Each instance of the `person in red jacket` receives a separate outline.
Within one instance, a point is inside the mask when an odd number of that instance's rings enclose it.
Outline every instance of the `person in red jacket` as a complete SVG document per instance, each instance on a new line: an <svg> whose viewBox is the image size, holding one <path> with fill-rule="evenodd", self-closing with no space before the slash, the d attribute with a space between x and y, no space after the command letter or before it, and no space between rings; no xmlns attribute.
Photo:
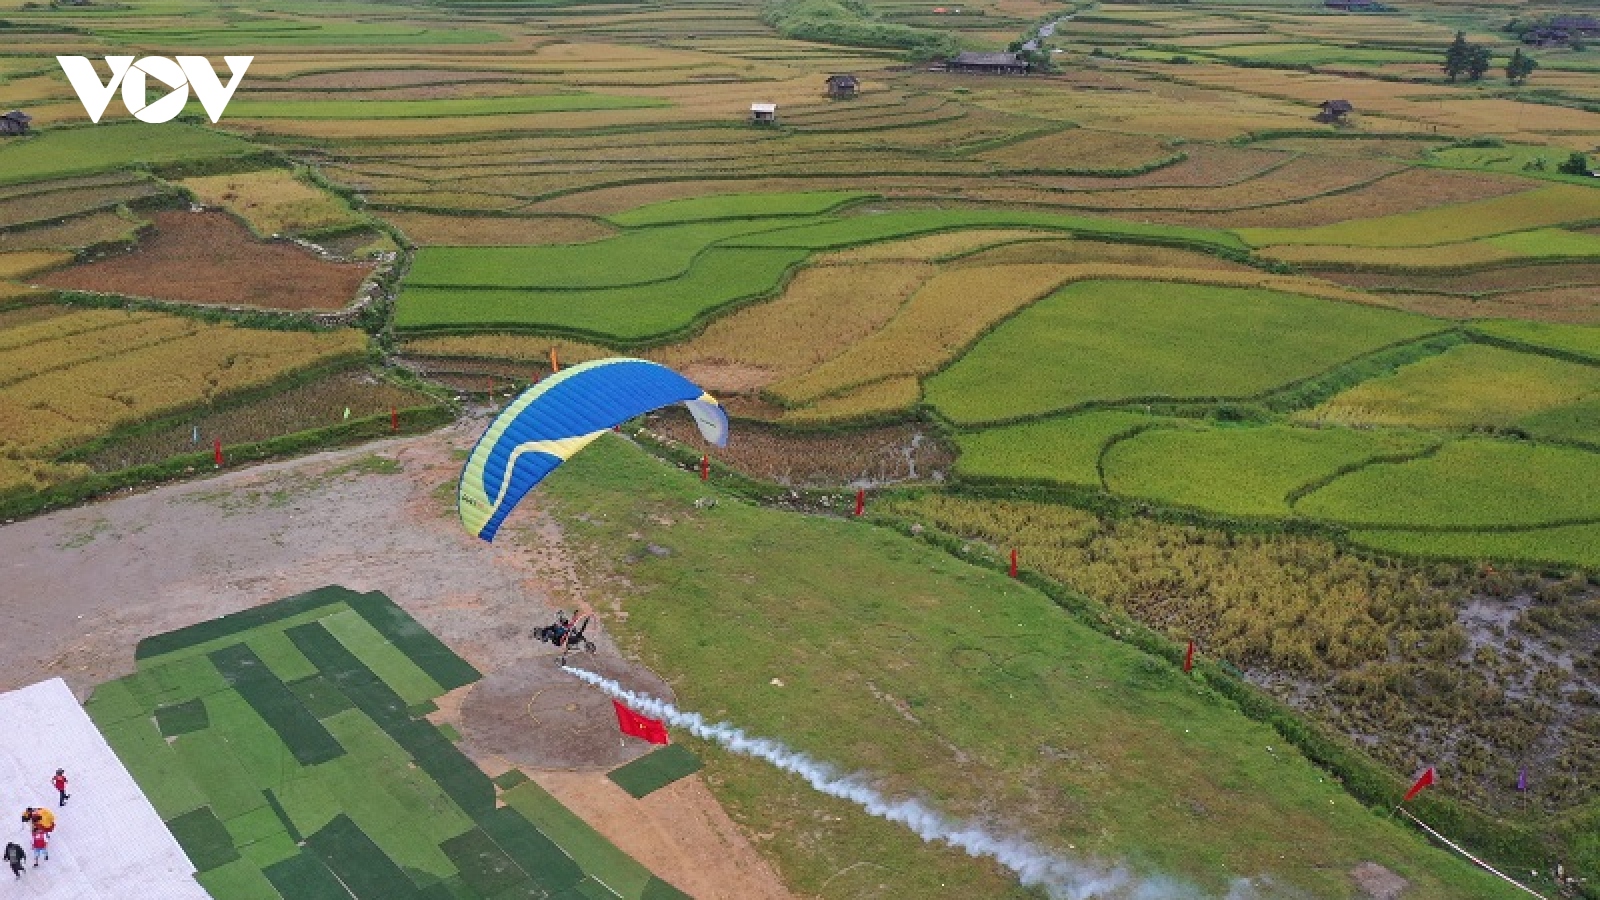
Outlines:
<svg viewBox="0 0 1600 900"><path fill-rule="evenodd" d="M34 867L38 867L42 854L43 860L48 860L48 833L41 829L36 829L33 833L32 844L34 851Z"/></svg>
<svg viewBox="0 0 1600 900"><path fill-rule="evenodd" d="M64 769L57 768L52 783L59 795L59 806L64 806L70 796L66 791L68 780L64 773Z"/></svg>

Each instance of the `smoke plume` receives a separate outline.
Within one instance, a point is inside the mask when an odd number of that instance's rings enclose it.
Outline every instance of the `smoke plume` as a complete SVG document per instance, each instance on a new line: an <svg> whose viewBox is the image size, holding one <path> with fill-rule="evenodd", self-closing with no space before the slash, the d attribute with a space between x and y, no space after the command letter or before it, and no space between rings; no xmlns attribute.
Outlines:
<svg viewBox="0 0 1600 900"><path fill-rule="evenodd" d="M683 711L660 699L628 690L613 680L570 666L567 671L626 704L633 710L685 730L699 738L714 742L732 752L761 759L784 771L799 776L819 792L855 803L872 815L901 824L928 842L940 841L976 857L992 859L1014 873L1023 885L1042 888L1053 900L1172 900L1201 897L1202 892L1168 879L1137 876L1122 868L1073 860L1023 837L997 833L979 822L953 820L917 799L891 799L876 791L862 773L841 774L831 766L789 748L777 740L751 736L726 722L711 723L697 713ZM1246 883L1236 884L1229 897L1257 896Z"/></svg>

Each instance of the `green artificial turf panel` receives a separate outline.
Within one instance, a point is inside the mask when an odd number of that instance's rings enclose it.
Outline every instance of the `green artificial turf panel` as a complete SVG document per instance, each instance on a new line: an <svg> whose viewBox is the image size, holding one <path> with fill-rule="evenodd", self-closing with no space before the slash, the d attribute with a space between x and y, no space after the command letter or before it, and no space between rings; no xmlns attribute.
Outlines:
<svg viewBox="0 0 1600 900"><path fill-rule="evenodd" d="M230 863L240 858L229 833L210 807L203 806L197 809L167 821L166 825L199 872L205 872Z"/></svg>
<svg viewBox="0 0 1600 900"><path fill-rule="evenodd" d="M441 844L442 849L456 867L464 881L475 891L484 896L491 897L518 883L532 880L482 829L476 828Z"/></svg>
<svg viewBox="0 0 1600 900"><path fill-rule="evenodd" d="M425 702L446 692L442 687L365 619L353 610L348 610L321 620L323 626L410 706Z"/></svg>
<svg viewBox="0 0 1600 900"><path fill-rule="evenodd" d="M91 697L83 706L97 726L103 728L111 724L149 715L150 711L135 695L123 679L95 686Z"/></svg>
<svg viewBox="0 0 1600 900"><path fill-rule="evenodd" d="M203 657L165 662L152 666L126 679L125 683L137 699L148 709L152 710L160 706L174 704L228 688L227 682L211 663Z"/></svg>
<svg viewBox="0 0 1600 900"><path fill-rule="evenodd" d="M437 704L430 700L419 703L413 704L407 707L407 712L415 718L422 718L438 710Z"/></svg>
<svg viewBox="0 0 1600 900"><path fill-rule="evenodd" d="M453 743L457 743L462 740L462 736L458 730L452 725L445 723L437 726L440 733Z"/></svg>
<svg viewBox="0 0 1600 900"><path fill-rule="evenodd" d="M316 667L300 653L280 630L271 630L251 635L246 643L281 681L289 683L318 674Z"/></svg>
<svg viewBox="0 0 1600 900"><path fill-rule="evenodd" d="M190 779L204 791L217 816L226 819L246 813L266 805L260 789L265 785L258 785L234 753L231 744L213 729L184 735L173 740L172 746Z"/></svg>
<svg viewBox="0 0 1600 900"><path fill-rule="evenodd" d="M275 792L269 789L262 792L267 803L279 820L288 837L298 844L304 837L283 806Z"/></svg>
<svg viewBox="0 0 1600 900"><path fill-rule="evenodd" d="M496 786L503 790L509 790L530 780L526 774L519 769L512 769L492 779Z"/></svg>
<svg viewBox="0 0 1600 900"><path fill-rule="evenodd" d="M501 796L510 808L516 810L575 861L583 871L600 876L606 884L627 900L639 900L653 876L646 868L618 848L532 780L525 780Z"/></svg>
<svg viewBox="0 0 1600 900"><path fill-rule="evenodd" d="M176 704L159 707L153 713L162 736L171 737L205 729L211 725L204 700L199 698Z"/></svg>
<svg viewBox="0 0 1600 900"><path fill-rule="evenodd" d="M202 806L207 802L205 794L190 778L183 763L149 718L127 720L100 727L100 731L160 815L170 818Z"/></svg>
<svg viewBox="0 0 1600 900"><path fill-rule="evenodd" d="M281 830L249 843L237 845L239 851L244 859L259 868L264 868L297 855L300 851L298 843Z"/></svg>
<svg viewBox="0 0 1600 900"><path fill-rule="evenodd" d="M319 766L318 770L307 771L298 777L288 778L273 794L294 826L303 836L313 833L327 826L341 811L340 799L327 782Z"/></svg>
<svg viewBox="0 0 1600 900"><path fill-rule="evenodd" d="M467 814L475 817L494 808L495 798L493 783L430 723L412 718L403 700L369 670L319 622L291 628L288 633L291 639L363 712L394 738Z"/></svg>
<svg viewBox="0 0 1600 900"><path fill-rule="evenodd" d="M276 787L299 771L300 765L284 741L242 696L232 690L209 695L205 700L213 729L227 740L229 749L251 777L256 786L263 789Z"/></svg>
<svg viewBox="0 0 1600 900"><path fill-rule="evenodd" d="M359 595L342 587L329 586L286 598L145 639L139 642L135 652L136 660L149 659L210 642L344 601Z"/></svg>
<svg viewBox="0 0 1600 900"><path fill-rule="evenodd" d="M307 709L311 713L319 719L324 719L355 707L353 702L331 682L319 675L288 684L289 688Z"/></svg>
<svg viewBox="0 0 1600 900"><path fill-rule="evenodd" d="M262 872L282 896L291 900L349 900L350 895L330 870L315 855L301 851L294 856L264 868Z"/></svg>
<svg viewBox="0 0 1600 900"><path fill-rule="evenodd" d="M610 772L607 777L636 798L641 798L663 787L700 770L704 764L691 751L679 744L669 744Z"/></svg>
<svg viewBox="0 0 1600 900"><path fill-rule="evenodd" d="M477 818L481 827L537 884L551 894L570 888L585 877L582 869L549 838L543 834L518 812L510 807L499 807Z"/></svg>
<svg viewBox="0 0 1600 900"><path fill-rule="evenodd" d="M554 900L616 900L620 896L617 892L612 890L603 882L598 880L593 876L589 876L572 887L555 896Z"/></svg>
<svg viewBox="0 0 1600 900"><path fill-rule="evenodd" d="M325 827L306 839L306 847L338 877L358 900L415 900L419 892L407 875L348 816L338 815Z"/></svg>
<svg viewBox="0 0 1600 900"><path fill-rule="evenodd" d="M209 657L226 675L237 691L277 733L302 765L312 765L338 757L345 751L325 728L247 646L239 644L211 653Z"/></svg>
<svg viewBox="0 0 1600 900"><path fill-rule="evenodd" d="M350 606L443 688L448 691L476 682L482 677L479 672L381 592L370 592L350 600Z"/></svg>
<svg viewBox="0 0 1600 900"><path fill-rule="evenodd" d="M282 900L279 894L258 867L247 860L242 859L197 875L197 881L217 900Z"/></svg>
<svg viewBox="0 0 1600 900"><path fill-rule="evenodd" d="M690 896L662 879L654 876L639 900L693 900Z"/></svg>
<svg viewBox="0 0 1600 900"><path fill-rule="evenodd" d="M282 822L270 805L266 804L264 794L262 805L249 812L223 820L223 824L236 847L242 847L276 833L281 834L285 832Z"/></svg>

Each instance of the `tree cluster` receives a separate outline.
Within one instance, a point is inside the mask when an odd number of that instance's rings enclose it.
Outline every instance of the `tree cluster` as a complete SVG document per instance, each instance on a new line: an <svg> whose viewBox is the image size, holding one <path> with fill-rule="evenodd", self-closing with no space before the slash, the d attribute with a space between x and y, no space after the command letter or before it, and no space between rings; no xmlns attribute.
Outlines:
<svg viewBox="0 0 1600 900"><path fill-rule="evenodd" d="M1513 84L1523 84L1538 66L1538 62L1523 53L1520 47L1515 50L1513 55L1507 63L1505 71L1508 81Z"/></svg>
<svg viewBox="0 0 1600 900"><path fill-rule="evenodd" d="M1472 81L1478 81L1487 73L1492 63L1492 56L1489 47L1469 43L1465 38L1464 32L1458 32L1454 41L1447 51L1443 69L1452 82L1464 74Z"/></svg>

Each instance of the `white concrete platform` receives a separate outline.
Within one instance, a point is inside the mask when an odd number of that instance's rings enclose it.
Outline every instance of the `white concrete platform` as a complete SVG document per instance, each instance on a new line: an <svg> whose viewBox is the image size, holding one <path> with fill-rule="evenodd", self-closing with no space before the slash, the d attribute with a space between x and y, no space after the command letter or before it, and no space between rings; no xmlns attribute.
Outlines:
<svg viewBox="0 0 1600 900"><path fill-rule="evenodd" d="M0 695L0 844L14 840L28 851L27 867L20 880L0 863L0 898L19 897L41 900L128 900L145 897L166 900L209 900L209 894L195 881L193 865L135 782L88 717L64 681L56 678ZM21 822L21 811L28 806L48 806L56 815L56 828L49 846L50 859L34 869L28 829ZM50 782L57 767L66 769L71 797L65 809L57 807L58 796Z"/></svg>

